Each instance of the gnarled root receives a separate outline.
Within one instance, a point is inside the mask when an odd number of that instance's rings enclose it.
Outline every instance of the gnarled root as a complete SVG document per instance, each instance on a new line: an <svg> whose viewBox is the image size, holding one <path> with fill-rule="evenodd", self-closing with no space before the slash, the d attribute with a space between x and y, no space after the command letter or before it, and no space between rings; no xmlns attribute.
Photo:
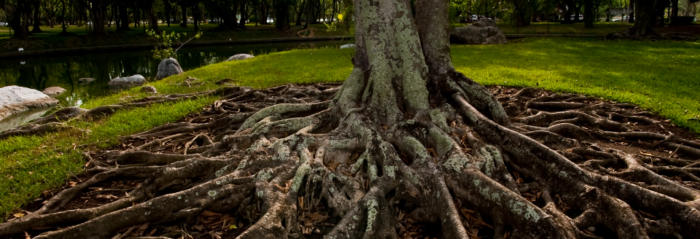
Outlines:
<svg viewBox="0 0 700 239"><path fill-rule="evenodd" d="M143 235L148 227L149 236L169 236L261 238L299 238L321 233L327 238L396 238L407 235L452 238L492 237L497 238L648 238L661 235L693 239L700 224L700 183L690 183L700 171L693 154L700 144L673 129L676 134L667 136L668 125L656 130L661 121L632 107L581 96L551 94L535 89L490 88L498 97L482 92L467 99L463 94L487 89L474 87L456 75L450 77L454 82L440 89L447 97L431 97L432 110L408 114L394 126L383 125L371 116L371 109L359 108L338 112L336 101L329 101L338 88L334 85L283 86L265 90L247 90L231 93L198 115L125 138L120 150L96 154L87 172L91 177L56 194L29 215L0 224L0 235L43 232L36 238L108 238L118 234L125 237ZM94 206L79 203L106 194L113 199ZM108 194L110 185L134 185L125 191ZM277 104L276 95L295 98L288 104ZM225 219L214 223L207 221L213 214ZM474 108L471 102L493 100ZM655 132L632 131L642 126ZM170 228L178 225L177 235Z"/></svg>

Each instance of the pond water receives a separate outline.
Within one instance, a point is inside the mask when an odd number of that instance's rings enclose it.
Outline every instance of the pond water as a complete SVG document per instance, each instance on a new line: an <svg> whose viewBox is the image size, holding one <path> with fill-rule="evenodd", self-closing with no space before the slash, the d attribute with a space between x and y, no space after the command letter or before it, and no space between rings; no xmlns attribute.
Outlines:
<svg viewBox="0 0 700 239"><path fill-rule="evenodd" d="M61 106L79 106L94 98L114 93L108 86L110 79L138 74L144 75L150 82L155 78L159 61L152 58L151 50L135 50L129 51L80 54L57 55L6 59L0 60L0 87L12 85L27 87L41 91L48 87L57 86L64 88L66 92L57 97ZM251 54L256 56L293 49L314 48L335 48L348 42L328 41L321 42L306 42L230 45L205 46L201 47L187 47L180 49L175 57L185 72L186 71L227 60L230 56L241 53ZM0 131L15 127L41 115L46 111L38 111L17 115L0 121ZM96 79L89 83L80 83L80 78L91 78Z"/></svg>
<svg viewBox="0 0 700 239"><path fill-rule="evenodd" d="M108 86L110 79L138 74L142 75L150 81L155 78L159 61L152 58L151 50L137 50L130 51L50 56L0 60L0 87L11 85L16 85L36 89L40 91L52 86L59 86L67 90L57 98L62 106L79 106L93 98L113 93ZM241 53L251 54L257 56L286 50L305 48L325 48L336 47L346 43L342 42L324 41L322 42L304 42L234 45L224 45L197 47L187 47L180 49L175 57L185 71L216 63L223 62L233 55ZM88 83L79 83L80 78L94 78L95 81Z"/></svg>

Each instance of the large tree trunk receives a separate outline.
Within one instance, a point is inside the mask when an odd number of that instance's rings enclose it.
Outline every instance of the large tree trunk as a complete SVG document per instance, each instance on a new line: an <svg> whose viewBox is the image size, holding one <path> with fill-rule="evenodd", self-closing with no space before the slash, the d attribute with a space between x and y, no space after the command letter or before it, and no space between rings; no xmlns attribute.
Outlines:
<svg viewBox="0 0 700 239"><path fill-rule="evenodd" d="M150 30L152 30L158 33L160 33L159 27L158 24L158 19L154 7L153 9L153 5L149 5L148 7L148 11L149 19L150 19L149 26Z"/></svg>
<svg viewBox="0 0 700 239"><path fill-rule="evenodd" d="M117 32L121 32L130 30L129 23L129 16L128 9L125 3L121 3L118 7L119 14L119 22L117 26Z"/></svg>
<svg viewBox="0 0 700 239"><path fill-rule="evenodd" d="M580 3L576 4L575 3L574 14L574 22L580 22L580 14L582 6L582 4ZM581 1L583 0L578 0Z"/></svg>
<svg viewBox="0 0 700 239"><path fill-rule="evenodd" d="M180 27L186 28L187 26L187 20L188 22L187 15L187 7L184 1L181 1L180 8L181 8L182 18L182 23L181 21Z"/></svg>
<svg viewBox="0 0 700 239"><path fill-rule="evenodd" d="M248 2L243 2L240 8L241 8L241 16L238 26L243 29L246 29L246 23L248 20L250 15L249 11L250 5Z"/></svg>
<svg viewBox="0 0 700 239"><path fill-rule="evenodd" d="M44 32L40 29L41 17L40 19L41 13L41 2L38 0L34 0L33 3L33 10L34 14L33 19L33 28L31 32L32 33L39 33Z"/></svg>
<svg viewBox="0 0 700 239"><path fill-rule="evenodd" d="M298 11L295 7L296 18L295 19L295 26L301 26L302 24L302 14L304 13L305 7L307 1L300 0L298 1L302 1L302 5L298 8Z"/></svg>
<svg viewBox="0 0 700 239"><path fill-rule="evenodd" d="M518 0L514 0L513 3L515 7L515 9L513 12L515 19L515 26L518 27L522 27L529 26L530 24L530 19L527 17L530 16L529 11L530 9L527 1Z"/></svg>
<svg viewBox="0 0 700 239"><path fill-rule="evenodd" d="M192 8L193 21L194 27L194 31L197 32L199 31L199 25L198 23L200 19L198 18L200 17L199 4L195 2Z"/></svg>
<svg viewBox="0 0 700 239"><path fill-rule="evenodd" d="M274 2L275 14L275 25L277 30L286 31L290 29L290 10L291 2L288 0L275 0Z"/></svg>
<svg viewBox="0 0 700 239"><path fill-rule="evenodd" d="M657 37L659 36L652 28L653 23L656 19L654 12L654 7L656 4L656 0L634 0L634 25L630 28L626 30L626 35L633 37L643 37L650 36ZM629 17L632 18L632 16Z"/></svg>
<svg viewBox="0 0 700 239"><path fill-rule="evenodd" d="M108 3L104 0L97 0L92 2L90 9L90 15L92 23L92 30L91 34L98 36L107 35L105 24L106 25L105 21L107 8Z"/></svg>
<svg viewBox="0 0 700 239"><path fill-rule="evenodd" d="M584 0L584 26L587 28L592 28L596 17L596 14L594 14L594 9L593 0Z"/></svg>
<svg viewBox="0 0 700 239"><path fill-rule="evenodd" d="M563 14L563 18L562 23L572 23L571 19L571 15L572 15L574 9L574 5L572 0L564 0L564 5L566 9L565 10Z"/></svg>
<svg viewBox="0 0 700 239"><path fill-rule="evenodd" d="M13 32L13 38L18 39L27 39L29 36L29 30L28 32L29 23L28 19L32 9L29 1L20 1L13 4L0 2L4 12L6 14L8 23Z"/></svg>
<svg viewBox="0 0 700 239"><path fill-rule="evenodd" d="M172 6L170 0L163 0L164 7L165 19L167 26L170 27L171 21L171 16Z"/></svg>
<svg viewBox="0 0 700 239"><path fill-rule="evenodd" d="M631 10L629 15L628 16L628 23L634 23L635 21L635 12L637 11L635 5L636 0L630 0L630 8Z"/></svg>
<svg viewBox="0 0 700 239"><path fill-rule="evenodd" d="M625 121L660 123L642 115L620 115L620 109L630 107L607 102L588 103L593 99L571 95L542 95L538 89L526 88L506 99L513 122L499 101L490 91L455 70L450 60L448 0L416 0L415 18L409 0L356 0L355 5L356 50L352 72L341 87L325 84L275 87L263 90L233 87L189 95L172 95L166 101L224 95L201 115L125 138L132 148L121 152L108 151L88 163L95 166L86 170L95 175L39 204L41 208L19 219L0 224L0 236L20 233L40 227L52 230L35 238L109 238L131 227L124 237L138 228L140 236L150 224L177 223L177 231L203 230L202 222L208 227L236 229L234 236L241 239L298 238L318 232L328 238L404 238L416 228L405 228L407 221L415 221L433 234L419 237L475 238L475 225L492 227L491 238L597 238L604 236L625 239L647 239L650 235L696 238L700 222L700 192L657 173L668 169L688 180L696 175L694 160L660 157L641 158L637 147L628 152L609 147L611 138L623 138L636 144L643 140L700 157L700 142L648 132L631 131ZM60 210L83 191L105 184L114 177L137 178L128 194L118 191L117 199L99 207ZM120 107L135 107L153 102L145 99L85 112L84 118L107 114ZM179 153L161 154L165 145ZM71 208L84 205L82 197ZM52 114L44 120L56 120ZM160 96L149 100L162 101Z"/></svg>

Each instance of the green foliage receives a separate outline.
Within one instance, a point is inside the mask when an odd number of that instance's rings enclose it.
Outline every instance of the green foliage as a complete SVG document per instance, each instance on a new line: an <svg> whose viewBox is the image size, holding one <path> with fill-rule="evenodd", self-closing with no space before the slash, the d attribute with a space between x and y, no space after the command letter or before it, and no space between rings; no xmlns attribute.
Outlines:
<svg viewBox="0 0 700 239"><path fill-rule="evenodd" d="M173 44L177 44L181 47L185 44L193 39L199 39L203 33L201 31L195 34L193 37L182 43L181 38L187 36L187 32L179 33L174 31L168 34L165 30L160 34L154 30L150 30L146 33L158 42L158 44L152 52L154 59L160 60L172 57L176 54L179 48L173 50Z"/></svg>
<svg viewBox="0 0 700 239"><path fill-rule="evenodd" d="M333 22L330 24L328 24L324 22L323 24L327 27L327 31L329 32L333 32L337 31L339 24L338 22L342 22L344 17L343 14L338 14L338 16L337 16L339 21L337 22Z"/></svg>

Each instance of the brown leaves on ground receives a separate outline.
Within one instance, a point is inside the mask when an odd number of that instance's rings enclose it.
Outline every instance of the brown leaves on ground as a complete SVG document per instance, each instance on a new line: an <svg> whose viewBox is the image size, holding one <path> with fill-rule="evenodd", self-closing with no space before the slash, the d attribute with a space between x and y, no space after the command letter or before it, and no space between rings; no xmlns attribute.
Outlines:
<svg viewBox="0 0 700 239"><path fill-rule="evenodd" d="M303 214L302 213L303 217L299 217L300 221L300 229L304 235L309 235L313 233L321 233L320 229L317 227L323 222L330 218L328 215L324 215L318 212L314 212L314 213L307 214ZM324 226L326 225L321 225Z"/></svg>
<svg viewBox="0 0 700 239"><path fill-rule="evenodd" d="M425 235L425 231L422 224L415 221L410 214L404 211L397 209L399 213L398 217L397 217L399 224L397 229L397 233L401 239L420 239L427 238Z"/></svg>

